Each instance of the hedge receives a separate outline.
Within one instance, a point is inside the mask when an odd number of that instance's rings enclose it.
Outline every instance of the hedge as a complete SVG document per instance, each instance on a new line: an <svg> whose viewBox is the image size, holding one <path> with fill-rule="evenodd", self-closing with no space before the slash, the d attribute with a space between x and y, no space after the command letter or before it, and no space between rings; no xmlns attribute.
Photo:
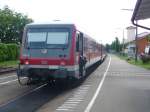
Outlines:
<svg viewBox="0 0 150 112"><path fill-rule="evenodd" d="M16 60L18 58L19 54L19 46L16 44L8 44L0 43L0 62L10 60Z"/></svg>

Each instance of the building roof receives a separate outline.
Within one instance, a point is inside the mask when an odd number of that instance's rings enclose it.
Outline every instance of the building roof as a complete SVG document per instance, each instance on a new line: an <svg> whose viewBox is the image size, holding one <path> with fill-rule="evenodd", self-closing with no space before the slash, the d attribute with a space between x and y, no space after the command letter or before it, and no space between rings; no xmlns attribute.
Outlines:
<svg viewBox="0 0 150 112"><path fill-rule="evenodd" d="M133 15L132 16L132 21L135 20L141 20L150 18L150 0L137 0Z"/></svg>
<svg viewBox="0 0 150 112"><path fill-rule="evenodd" d="M138 34L138 39L140 39L144 38L149 35L150 35L150 32L145 32Z"/></svg>
<svg viewBox="0 0 150 112"><path fill-rule="evenodd" d="M131 20L133 25L137 26L138 27L144 28L145 29L150 30L150 27L147 25L142 25L141 23L139 24L138 20L142 20L150 18L150 0L137 0L136 5L134 9L134 10Z"/></svg>
<svg viewBox="0 0 150 112"><path fill-rule="evenodd" d="M139 40L144 38L148 36L149 34L150 36L150 32L144 32L139 34L138 33L137 39ZM131 40L126 39L125 42L126 43L132 42L136 40L135 39Z"/></svg>
<svg viewBox="0 0 150 112"><path fill-rule="evenodd" d="M125 28L128 30L129 29L135 29L137 27L133 26L130 26Z"/></svg>

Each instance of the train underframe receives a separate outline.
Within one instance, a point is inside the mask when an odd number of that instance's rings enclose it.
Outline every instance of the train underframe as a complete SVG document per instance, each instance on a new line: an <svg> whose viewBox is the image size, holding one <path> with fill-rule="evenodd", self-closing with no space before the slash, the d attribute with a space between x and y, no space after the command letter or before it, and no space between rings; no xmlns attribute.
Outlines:
<svg viewBox="0 0 150 112"><path fill-rule="evenodd" d="M17 73L18 78L20 85L21 83L20 79L23 77L27 77L31 82L32 79L32 81L36 80L40 81L44 81L47 82L45 81L60 80L76 80L80 79L85 71L82 71L82 74L81 72L78 65L74 66L64 67L55 66L43 67L38 67L34 65L35 66L29 65L19 65L17 72ZM49 69L51 68L56 68L54 69ZM24 85L26 84L22 84L23 85ZM83 70L85 70L84 68Z"/></svg>

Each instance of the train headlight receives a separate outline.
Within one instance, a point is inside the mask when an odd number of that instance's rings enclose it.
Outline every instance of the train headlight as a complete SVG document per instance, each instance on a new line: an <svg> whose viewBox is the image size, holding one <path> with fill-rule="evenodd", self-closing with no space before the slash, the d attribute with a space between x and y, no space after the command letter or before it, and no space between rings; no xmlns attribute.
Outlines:
<svg viewBox="0 0 150 112"><path fill-rule="evenodd" d="M61 66L65 66L66 64L66 62L65 61L61 61L60 64Z"/></svg>
<svg viewBox="0 0 150 112"><path fill-rule="evenodd" d="M28 65L29 63L28 59L27 61L26 59L25 64Z"/></svg>

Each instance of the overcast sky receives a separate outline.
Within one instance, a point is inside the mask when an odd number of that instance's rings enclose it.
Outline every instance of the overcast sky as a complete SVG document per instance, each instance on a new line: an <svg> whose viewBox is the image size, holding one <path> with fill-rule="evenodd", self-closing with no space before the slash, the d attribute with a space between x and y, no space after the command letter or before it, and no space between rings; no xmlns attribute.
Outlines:
<svg viewBox="0 0 150 112"><path fill-rule="evenodd" d="M109 43L110 43L117 35L121 41L122 39L122 35L123 29L124 29L128 26L132 25L130 21L132 15L132 11L128 11L122 10L120 9L133 9L135 5L136 1L137 0L0 0L0 8L5 7L3 6L7 5L12 9L18 12L24 13L34 20L36 22L46 22L51 21L57 19L65 21L70 21L76 24L79 29L98 41L98 42Z"/></svg>

